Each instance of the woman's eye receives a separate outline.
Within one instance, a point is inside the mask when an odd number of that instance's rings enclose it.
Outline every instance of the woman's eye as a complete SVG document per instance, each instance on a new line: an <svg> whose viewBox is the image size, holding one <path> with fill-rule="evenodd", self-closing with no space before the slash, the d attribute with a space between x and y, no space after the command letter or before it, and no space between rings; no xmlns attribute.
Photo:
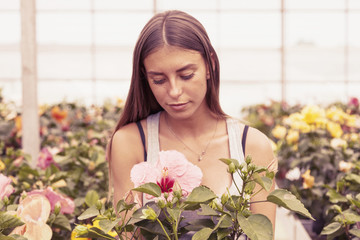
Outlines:
<svg viewBox="0 0 360 240"><path fill-rule="evenodd" d="M184 80L188 80L191 79L194 75L194 73L191 74L182 76L180 77Z"/></svg>
<svg viewBox="0 0 360 240"><path fill-rule="evenodd" d="M165 81L165 79L153 79L153 83L158 85L164 83Z"/></svg>

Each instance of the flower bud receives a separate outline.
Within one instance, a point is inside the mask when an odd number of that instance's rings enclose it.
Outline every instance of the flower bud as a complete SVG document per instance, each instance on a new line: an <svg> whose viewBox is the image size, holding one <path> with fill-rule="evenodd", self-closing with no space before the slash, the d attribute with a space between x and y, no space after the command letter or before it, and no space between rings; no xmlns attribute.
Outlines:
<svg viewBox="0 0 360 240"><path fill-rule="evenodd" d="M3 198L3 202L6 207L9 203L9 200L7 196L4 196Z"/></svg>
<svg viewBox="0 0 360 240"><path fill-rule="evenodd" d="M54 207L54 213L56 216L60 213L61 207L61 206L60 202L57 202Z"/></svg>
<svg viewBox="0 0 360 240"><path fill-rule="evenodd" d="M74 230L74 231L76 234L76 236L81 235L88 233L88 228L85 226L81 225L77 225Z"/></svg>
<svg viewBox="0 0 360 240"><path fill-rule="evenodd" d="M250 164L252 159L250 155L248 155L245 160L246 164L249 165Z"/></svg>
<svg viewBox="0 0 360 240"><path fill-rule="evenodd" d="M167 200L169 196L170 195L166 192L164 192L164 198Z"/></svg>
<svg viewBox="0 0 360 240"><path fill-rule="evenodd" d="M27 189L31 187L29 183L27 182L23 182L22 184L25 190L26 189Z"/></svg>
<svg viewBox="0 0 360 240"><path fill-rule="evenodd" d="M159 201L157 203L158 206L162 209L166 207L166 204L164 200L163 199L159 199Z"/></svg>
<svg viewBox="0 0 360 240"><path fill-rule="evenodd" d="M221 204L224 204L222 205L226 204L229 199L229 195L226 193L224 193L221 197Z"/></svg>
<svg viewBox="0 0 360 240"><path fill-rule="evenodd" d="M144 209L142 210L143 216L141 216L141 218L150 220L155 221L157 219L157 215L154 210L150 207L147 207L147 209Z"/></svg>
<svg viewBox="0 0 360 240"><path fill-rule="evenodd" d="M228 170L230 174L234 174L236 170L234 163L230 163L229 165L229 169Z"/></svg>
<svg viewBox="0 0 360 240"><path fill-rule="evenodd" d="M95 205L98 211L99 210L100 211L101 210L103 205L101 201L102 200L98 200Z"/></svg>

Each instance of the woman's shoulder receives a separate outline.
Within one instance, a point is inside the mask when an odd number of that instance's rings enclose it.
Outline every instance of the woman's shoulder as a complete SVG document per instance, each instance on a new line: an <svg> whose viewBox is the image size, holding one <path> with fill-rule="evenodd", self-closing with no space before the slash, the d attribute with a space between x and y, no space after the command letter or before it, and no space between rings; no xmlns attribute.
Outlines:
<svg viewBox="0 0 360 240"><path fill-rule="evenodd" d="M248 129L246 137L245 154L246 156L249 155L251 156L254 164L261 166L267 166L272 162L273 162L275 157L274 154L270 140L266 135L259 130L255 128L250 126L250 124L244 121L237 119L240 129L245 129L245 126L249 126Z"/></svg>

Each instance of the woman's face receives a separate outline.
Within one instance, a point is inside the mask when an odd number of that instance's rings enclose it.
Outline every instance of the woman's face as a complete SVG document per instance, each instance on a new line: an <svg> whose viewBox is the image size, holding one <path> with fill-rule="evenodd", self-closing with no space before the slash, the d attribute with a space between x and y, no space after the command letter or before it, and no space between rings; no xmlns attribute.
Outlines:
<svg viewBox="0 0 360 240"><path fill-rule="evenodd" d="M148 82L153 93L158 102L167 113L173 117L180 118L188 118L203 111L208 110L205 99L207 88L208 69L203 58L199 52L172 46L165 46L156 50L144 59L144 64Z"/></svg>

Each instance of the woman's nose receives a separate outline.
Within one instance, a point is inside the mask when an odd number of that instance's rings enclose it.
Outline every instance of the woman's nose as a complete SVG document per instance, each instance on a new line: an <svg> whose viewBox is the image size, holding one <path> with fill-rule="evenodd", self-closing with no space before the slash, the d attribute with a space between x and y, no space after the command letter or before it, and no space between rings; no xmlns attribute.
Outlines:
<svg viewBox="0 0 360 240"><path fill-rule="evenodd" d="M180 83L176 80L170 80L169 95L173 98L177 98L182 94L182 90L181 83Z"/></svg>

